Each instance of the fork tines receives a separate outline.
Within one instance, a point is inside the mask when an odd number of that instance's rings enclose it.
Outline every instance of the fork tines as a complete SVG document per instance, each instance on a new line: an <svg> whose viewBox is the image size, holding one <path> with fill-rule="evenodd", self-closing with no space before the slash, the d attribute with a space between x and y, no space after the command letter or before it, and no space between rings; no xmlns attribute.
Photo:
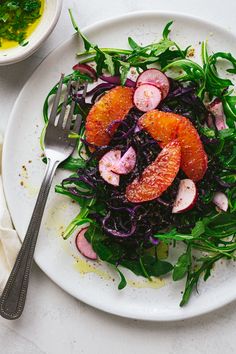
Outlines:
<svg viewBox="0 0 236 354"><path fill-rule="evenodd" d="M80 81L78 80L76 84L74 89L72 83L72 78L70 78L67 84L66 91L63 98L63 102L60 107L60 101L62 94L64 74L62 74L59 82L57 92L54 99L52 108L49 119L49 123L50 123L61 128L70 131L71 127L74 132L78 132L80 127L82 118L80 114L77 115L74 121L74 127L72 127L72 121L73 121L75 105L77 100L73 99L70 105L70 109L68 115L66 115L67 108L70 96L73 90L73 94L76 98L80 87ZM60 109L60 113L58 118L58 106Z"/></svg>

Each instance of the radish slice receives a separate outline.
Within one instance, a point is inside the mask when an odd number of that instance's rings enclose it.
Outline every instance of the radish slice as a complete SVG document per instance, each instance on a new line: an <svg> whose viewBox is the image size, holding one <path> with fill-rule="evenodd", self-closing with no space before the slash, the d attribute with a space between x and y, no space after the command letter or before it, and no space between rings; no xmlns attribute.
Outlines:
<svg viewBox="0 0 236 354"><path fill-rule="evenodd" d="M80 253L89 259L94 260L98 259L97 258L97 255L92 248L91 244L88 242L84 235L88 228L84 228L80 230L76 238L76 246Z"/></svg>
<svg viewBox="0 0 236 354"><path fill-rule="evenodd" d="M197 191L195 183L190 179L184 179L180 181L180 182L176 199L173 206L172 213L179 213L184 212L191 209L194 205L196 203L197 197Z"/></svg>
<svg viewBox="0 0 236 354"><path fill-rule="evenodd" d="M168 95L170 87L169 81L166 75L159 70L154 68L153 68L145 71L140 74L137 80L137 87L143 84L150 84L154 85L160 89L162 93L162 97L163 99Z"/></svg>
<svg viewBox="0 0 236 354"><path fill-rule="evenodd" d="M151 84L143 84L136 88L134 95L134 103L137 108L141 111L143 112L147 112L156 108L160 102L162 98L161 91L155 86Z"/></svg>
<svg viewBox="0 0 236 354"><path fill-rule="evenodd" d="M99 171L102 178L108 183L112 185L117 186L119 185L120 178L118 174L112 172L113 169L117 164L120 160L121 156L121 151L119 150L111 150L102 157L99 162Z"/></svg>
<svg viewBox="0 0 236 354"><path fill-rule="evenodd" d="M117 164L112 168L112 172L119 174L127 174L131 172L134 168L136 163L136 153L132 146L125 152L125 153Z"/></svg>
<svg viewBox="0 0 236 354"><path fill-rule="evenodd" d="M214 204L221 210L226 212L228 208L228 199L226 195L222 192L216 192L214 195L213 200Z"/></svg>
<svg viewBox="0 0 236 354"><path fill-rule="evenodd" d="M213 102L212 101L208 107L208 108L215 118L215 124L216 128L220 131L220 130L227 129L228 127L226 123L226 118L224 113L223 106L222 102L218 99L215 99Z"/></svg>

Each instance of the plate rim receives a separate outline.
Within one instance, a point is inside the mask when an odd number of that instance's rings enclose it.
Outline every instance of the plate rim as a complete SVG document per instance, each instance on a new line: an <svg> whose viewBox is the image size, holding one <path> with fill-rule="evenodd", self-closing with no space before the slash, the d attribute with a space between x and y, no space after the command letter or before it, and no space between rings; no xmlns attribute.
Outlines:
<svg viewBox="0 0 236 354"><path fill-rule="evenodd" d="M63 290L78 300L101 311L121 317L156 322L168 322L186 320L204 315L219 309L235 300L236 300L236 290L234 295L230 294L225 298L216 304L208 304L208 307L204 307L197 313L192 312L190 313L184 313L184 308L181 314L168 315L155 313L151 318L149 314L139 314L135 315L134 313L127 311L123 312L117 310L109 305L105 305L102 307L95 302L97 301L89 301L81 296L80 299L73 289L65 289L62 282L59 279L55 280L52 275L47 272L41 262L34 258L35 262L44 273L50 279ZM82 28L82 30L85 34L89 31L95 31L104 26L116 23L131 18L135 18L145 16L146 18L155 16L160 17L165 17L170 19L172 16L176 21L179 19L186 19L194 21L210 27L214 30L220 31L227 36L229 36L236 41L236 34L220 25L215 23L183 12L165 11L152 11L146 10L144 11L139 11L131 12L121 15L101 20ZM2 155L2 172L3 188L7 206L9 205L5 184L7 177L5 172L7 147L10 136L10 132L14 123L14 119L16 108L27 85L31 78L48 57L56 50L60 47L69 43L76 34L75 33L65 40L58 44L55 48L50 51L32 73L21 89L16 99L11 111L4 136ZM22 242L21 238L19 237L21 242Z"/></svg>

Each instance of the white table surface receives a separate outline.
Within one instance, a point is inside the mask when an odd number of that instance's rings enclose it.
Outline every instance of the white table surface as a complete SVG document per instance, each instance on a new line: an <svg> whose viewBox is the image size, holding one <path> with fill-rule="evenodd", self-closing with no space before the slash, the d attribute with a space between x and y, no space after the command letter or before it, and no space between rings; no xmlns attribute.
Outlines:
<svg viewBox="0 0 236 354"><path fill-rule="evenodd" d="M190 354L198 353L219 354L236 353L236 341L235 331L236 319L236 306L235 302L213 313L190 320L171 323L153 323L124 319L103 313L76 300L67 294L46 277L36 265L34 264L25 312L19 320L12 322L0 318L0 354L31 354L48 353L52 354L95 353L110 354L167 353L176 354L186 352ZM231 0L107 0L64 0L64 5L60 19L53 33L40 50L27 60L16 65L0 68L0 132L4 133L12 106L21 88L36 67L49 52L73 33L67 12L67 7L73 7L78 10L81 28L103 19L139 10L156 10L173 11L191 14L209 20L227 28L236 33L236 2Z"/></svg>

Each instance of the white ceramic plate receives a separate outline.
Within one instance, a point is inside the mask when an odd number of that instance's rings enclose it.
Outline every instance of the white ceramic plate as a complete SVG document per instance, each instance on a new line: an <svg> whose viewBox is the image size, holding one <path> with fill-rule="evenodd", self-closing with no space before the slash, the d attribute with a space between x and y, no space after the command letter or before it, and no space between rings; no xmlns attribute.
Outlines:
<svg viewBox="0 0 236 354"><path fill-rule="evenodd" d="M232 263L221 264L215 269L212 277L205 283L199 285L198 293L193 294L189 303L186 307L180 309L179 304L184 283L180 282L173 283L169 278L149 283L140 278L135 278L128 270L126 274L129 281L129 286L118 292L116 274L104 265L95 266L85 262L75 249L73 237L67 243L61 239L61 232L72 218L78 213L78 206L65 197L55 194L52 188L42 224L34 260L48 276L67 292L88 304L105 311L122 316L139 319L166 321L184 319L208 312L236 299L236 272ZM43 127L42 106L45 98L49 90L59 78L61 72L69 73L76 62L75 53L83 47L77 36L73 37L50 54L38 68L24 87L17 100L13 110L5 139L3 158L3 174L4 186L8 204L15 226L21 239L23 239L32 211L45 168L40 159L41 153L39 142L39 137ZM229 51L235 55L235 48L236 38L225 30L198 19L182 15L152 12L131 14L119 18L98 23L84 30L85 34L94 42L106 47L127 47L127 36L131 36L141 44L149 43L160 38L163 27L170 20L175 20L171 36L184 47L191 43L196 49L195 59L198 59L200 46L199 42L208 38L210 49L215 51L220 50ZM67 173L62 171L58 171L54 183L59 183ZM94 271L87 274L87 270Z"/></svg>

